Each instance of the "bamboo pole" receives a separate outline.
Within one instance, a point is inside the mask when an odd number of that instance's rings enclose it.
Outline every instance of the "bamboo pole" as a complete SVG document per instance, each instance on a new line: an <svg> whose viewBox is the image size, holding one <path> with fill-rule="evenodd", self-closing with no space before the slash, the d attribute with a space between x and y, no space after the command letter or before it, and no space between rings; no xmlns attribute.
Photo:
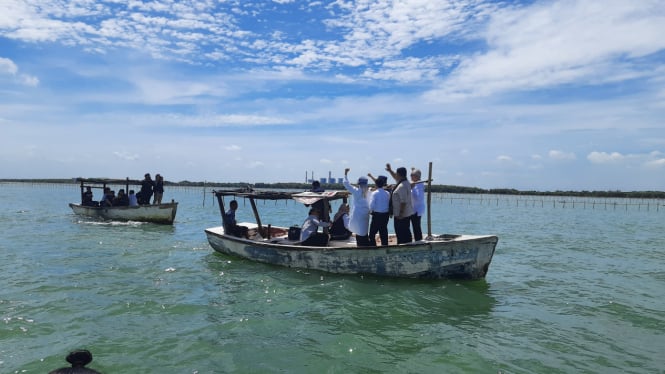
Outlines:
<svg viewBox="0 0 665 374"><path fill-rule="evenodd" d="M431 219L431 193L432 171L432 162L429 162L429 168L427 186L427 216L428 234L428 238L432 238Z"/></svg>

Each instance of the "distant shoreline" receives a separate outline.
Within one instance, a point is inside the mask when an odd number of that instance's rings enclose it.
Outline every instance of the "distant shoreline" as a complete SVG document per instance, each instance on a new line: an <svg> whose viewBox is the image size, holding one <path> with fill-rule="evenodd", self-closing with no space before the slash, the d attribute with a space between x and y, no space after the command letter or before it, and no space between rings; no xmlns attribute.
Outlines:
<svg viewBox="0 0 665 374"><path fill-rule="evenodd" d="M615 190L615 191L524 191L509 188L486 189L471 187L432 184L430 191L440 193L483 194L534 196L563 196L586 197L625 198L665 199L665 191L632 191L628 192ZM233 188L240 188L250 185L255 188L268 189L297 189L306 190L312 186L305 183L253 183L253 184L242 182L225 183L217 182L201 182L183 181L175 182L165 181L165 186L202 187ZM46 183L79 185L73 178L68 179L0 179L0 183ZM339 190L344 188L341 184L322 184L322 188L330 190Z"/></svg>

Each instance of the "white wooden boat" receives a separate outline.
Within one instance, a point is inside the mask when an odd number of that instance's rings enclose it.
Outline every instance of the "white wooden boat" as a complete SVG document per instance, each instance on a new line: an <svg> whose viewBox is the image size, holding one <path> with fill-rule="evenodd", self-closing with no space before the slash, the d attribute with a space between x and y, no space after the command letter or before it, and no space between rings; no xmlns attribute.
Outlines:
<svg viewBox="0 0 665 374"><path fill-rule="evenodd" d="M347 199L348 192L303 193L295 194L283 193L232 191L214 191L219 203L220 213L224 213L224 196L249 199L257 222L243 222L238 224L249 228L250 235L249 239L238 237L225 233L223 226L209 228L204 231L212 248L218 252L264 263L302 269L310 269L339 274L367 274L390 277L437 279L457 278L472 279L484 278L488 271L498 240L496 235L433 235L429 232L425 240L397 245L395 235L390 235L388 246L366 247L358 248L354 237L341 241L330 241L326 247L301 246L298 240L290 240L288 236L289 229L285 227L264 226L257 211L255 201L261 199L293 199L310 205L318 199ZM428 221L428 231L431 226Z"/></svg>
<svg viewBox="0 0 665 374"><path fill-rule="evenodd" d="M147 222L161 224L173 224L176 215L178 203L173 200L169 203L133 206L113 206L109 207L95 206L90 206L77 203L68 204L75 214L107 220L118 221L128 221ZM115 184L120 185L125 185L125 191L129 191L129 185L140 184L141 181L125 179L92 179L76 178L80 183L82 196L85 187L98 188L103 190L106 186Z"/></svg>

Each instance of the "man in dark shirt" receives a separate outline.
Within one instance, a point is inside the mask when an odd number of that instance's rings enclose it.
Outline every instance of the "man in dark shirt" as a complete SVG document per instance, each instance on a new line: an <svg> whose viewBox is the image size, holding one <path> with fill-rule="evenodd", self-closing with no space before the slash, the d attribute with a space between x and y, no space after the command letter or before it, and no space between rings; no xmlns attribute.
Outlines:
<svg viewBox="0 0 665 374"><path fill-rule="evenodd" d="M150 202L153 192L154 186L154 182L151 178L150 174L146 172L144 179L141 183L141 190L137 196L139 205L146 205L150 204Z"/></svg>

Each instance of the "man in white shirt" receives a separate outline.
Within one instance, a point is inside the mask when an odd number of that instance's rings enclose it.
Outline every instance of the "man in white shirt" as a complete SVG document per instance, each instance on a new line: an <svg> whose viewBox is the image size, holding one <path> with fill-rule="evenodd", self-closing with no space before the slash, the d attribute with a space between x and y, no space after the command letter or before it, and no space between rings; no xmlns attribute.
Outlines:
<svg viewBox="0 0 665 374"><path fill-rule="evenodd" d="M389 219L389 215L390 193L384 189L387 182L387 177L383 176L378 176L375 180L376 189L371 193L369 206L372 217L369 232L369 237L370 245L376 246L376 234L379 233L382 246L388 245L388 231L387 227Z"/></svg>

